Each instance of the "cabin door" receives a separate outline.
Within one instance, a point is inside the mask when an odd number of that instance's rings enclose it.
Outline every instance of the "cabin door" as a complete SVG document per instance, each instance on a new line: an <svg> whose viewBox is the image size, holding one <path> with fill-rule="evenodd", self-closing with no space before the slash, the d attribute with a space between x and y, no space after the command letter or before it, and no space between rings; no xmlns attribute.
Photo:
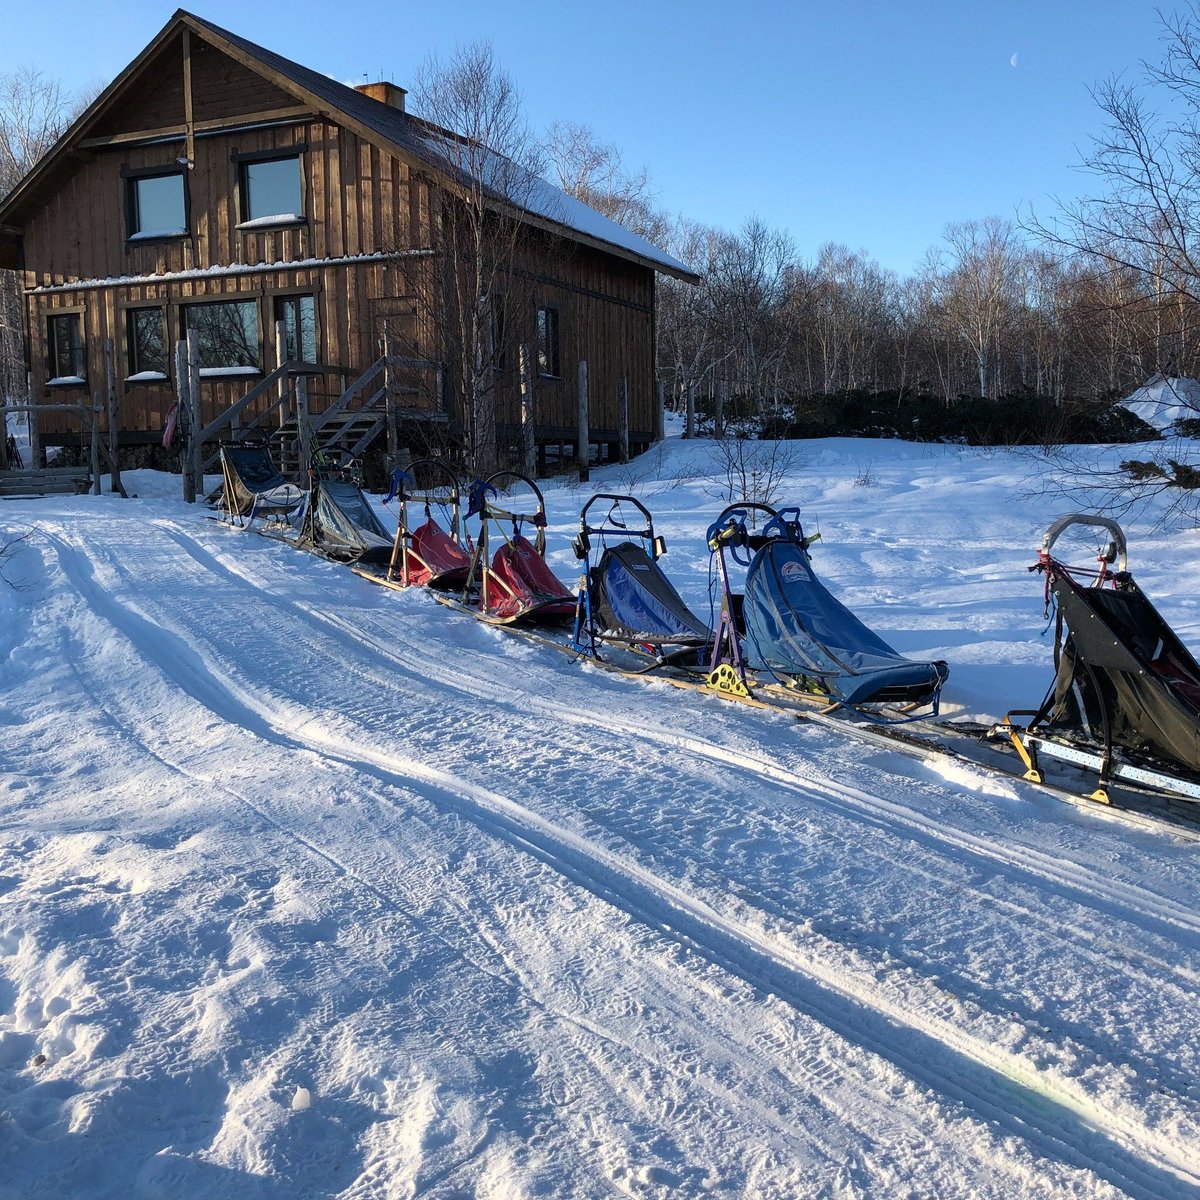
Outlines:
<svg viewBox="0 0 1200 1200"><path fill-rule="evenodd" d="M427 357L426 340L422 335L415 298L401 297L371 301L373 326L379 355L386 358L385 383L398 411L405 414L433 415L443 411L441 396L442 366Z"/></svg>

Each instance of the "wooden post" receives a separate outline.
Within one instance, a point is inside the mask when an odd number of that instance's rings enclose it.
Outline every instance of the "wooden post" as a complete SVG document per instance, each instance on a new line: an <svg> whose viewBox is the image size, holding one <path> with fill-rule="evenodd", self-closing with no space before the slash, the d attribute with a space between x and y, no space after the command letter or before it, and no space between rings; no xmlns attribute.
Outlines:
<svg viewBox="0 0 1200 1200"><path fill-rule="evenodd" d="M188 503L195 503L195 482L190 473L190 417L191 407L188 395L189 385L187 342L182 339L176 342L174 359L176 392L176 436L179 449L184 501Z"/></svg>
<svg viewBox="0 0 1200 1200"><path fill-rule="evenodd" d="M619 462L623 464L628 463L630 455L629 402L628 375L623 374L619 381L618 404L618 434Z"/></svg>
<svg viewBox="0 0 1200 1200"><path fill-rule="evenodd" d="M519 374L522 459L522 469L529 477L535 477L537 469L536 438L534 403L530 367L530 353L528 345L523 343L519 349Z"/></svg>
<svg viewBox="0 0 1200 1200"><path fill-rule="evenodd" d="M110 491L124 494L119 465L118 400L115 365L115 350L112 338L105 340L105 351L107 387L108 456L111 475Z"/></svg>
<svg viewBox="0 0 1200 1200"><path fill-rule="evenodd" d="M91 410L91 441L90 454L92 481L91 494L97 496L101 495L100 473L100 446L99 415L101 411L100 396L97 392L93 397L93 402Z"/></svg>
<svg viewBox="0 0 1200 1200"><path fill-rule="evenodd" d="M27 414L28 422L28 434L30 450L30 469L38 469L42 468L40 438L40 430L38 422L38 411L33 406L35 402L33 392L33 376L31 370L27 375L27 403L31 406Z"/></svg>
<svg viewBox="0 0 1200 1200"><path fill-rule="evenodd" d="M661 442L665 437L665 384L661 380L656 383L656 406L654 419L653 440Z"/></svg>
<svg viewBox="0 0 1200 1200"><path fill-rule="evenodd" d="M686 389L686 413L684 438L693 439L696 433L695 410L695 383L688 382Z"/></svg>
<svg viewBox="0 0 1200 1200"><path fill-rule="evenodd" d="M590 478L590 438L589 415L588 374L588 362L584 360L578 364L578 407L577 454L579 477L580 482L587 482Z"/></svg>
<svg viewBox="0 0 1200 1200"><path fill-rule="evenodd" d="M300 374L296 380L296 414L298 434L296 444L298 459L297 477L302 488L308 483L312 451L309 421L308 387L307 376Z"/></svg>
<svg viewBox="0 0 1200 1200"><path fill-rule="evenodd" d="M192 503L198 492L203 494L204 482L202 475L202 448L200 434L202 427L199 331L192 329L187 332L187 365L188 385L187 392L190 434L187 450L188 467L192 488Z"/></svg>
<svg viewBox="0 0 1200 1200"><path fill-rule="evenodd" d="M723 381L715 383L713 412L714 430L714 437L723 438L725 433L724 422L725 396L725 385Z"/></svg>
<svg viewBox="0 0 1200 1200"><path fill-rule="evenodd" d="M286 375L282 375L278 383L278 398L279 402L278 411L280 429L284 426L291 417L290 406L287 402L289 391L289 382ZM282 367L287 360L287 349L286 325L283 320L277 320L275 324L275 343L276 363L277 367Z"/></svg>

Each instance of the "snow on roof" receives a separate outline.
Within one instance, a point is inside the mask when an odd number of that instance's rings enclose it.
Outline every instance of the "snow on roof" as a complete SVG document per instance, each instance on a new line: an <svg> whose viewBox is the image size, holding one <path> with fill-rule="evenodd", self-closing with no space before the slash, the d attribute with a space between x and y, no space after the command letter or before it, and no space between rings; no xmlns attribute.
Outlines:
<svg viewBox="0 0 1200 1200"><path fill-rule="evenodd" d="M650 261L673 273L692 275L692 269L639 235L627 229L504 155L481 146L440 134L433 127L425 126L417 136L426 149L424 157L435 162L452 175L475 177L476 172L495 199L508 202L534 215Z"/></svg>
<svg viewBox="0 0 1200 1200"><path fill-rule="evenodd" d="M1200 418L1200 381L1186 378L1172 378L1158 374L1119 403L1161 433L1169 430L1179 419Z"/></svg>

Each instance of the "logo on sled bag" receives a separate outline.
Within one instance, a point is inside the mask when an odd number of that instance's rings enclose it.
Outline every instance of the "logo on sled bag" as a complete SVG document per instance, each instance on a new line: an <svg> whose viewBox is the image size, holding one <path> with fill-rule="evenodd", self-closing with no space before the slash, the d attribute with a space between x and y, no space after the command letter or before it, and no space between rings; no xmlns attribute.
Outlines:
<svg viewBox="0 0 1200 1200"><path fill-rule="evenodd" d="M784 583L800 582L807 578L807 573L799 562L789 561L783 565L780 572L781 578Z"/></svg>

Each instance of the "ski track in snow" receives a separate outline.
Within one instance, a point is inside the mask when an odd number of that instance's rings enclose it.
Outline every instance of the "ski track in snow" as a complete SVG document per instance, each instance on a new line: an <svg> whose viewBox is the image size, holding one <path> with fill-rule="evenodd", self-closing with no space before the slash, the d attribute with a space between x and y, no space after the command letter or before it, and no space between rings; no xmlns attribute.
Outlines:
<svg viewBox="0 0 1200 1200"><path fill-rule="evenodd" d="M397 596L283 547L194 521L154 519L136 553L86 515L70 526L43 523L57 629L20 626L0 649L19 664L26 635L57 641L81 730L104 729L129 766L164 779L162 846L129 795L55 825L0 804L0 988L0 1104L26 1138L54 1147L64 1105L101 1148L120 1131L102 1115L118 1094L87 1016L122 1020L147 1059L133 1070L147 1079L194 1072L193 1102L164 1088L167 1138L88 1195L685 1195L1193 1195L1200 1191L1200 1106L1194 1039L1200 925L1177 868L1156 876L1129 864L1181 861L1169 844L1066 813L1023 786L965 793L907 760L846 745L825 731L592 672L444 611L419 594ZM35 996L31 933L10 922L23 863L73 838L100 839L107 863L122 838L166 854L217 841L225 864L260 840L276 848L214 894L238 919L232 941L204 926L227 965L220 978L160 987L161 1009L141 1013L70 961L70 939L47 946L84 1001ZM240 1019L224 992L257 983L292 1031L281 1039ZM56 1195L97 1160L82 1148L44 1164L28 1195ZM160 886L142 878L97 901L121 937L120 897L171 895L170 859ZM345 1048L356 1038L410 1067L394 1080ZM25 1093L14 1074L41 1043L53 1077ZM312 1112L286 1112L295 1075L326 1084ZM264 1043L257 1062L230 1049L227 1028ZM279 918L242 921L269 890ZM1019 938L1027 951L1009 978L1000 955ZM351 1164L340 1184L311 1174L335 1160ZM394 1007L409 1021L373 1029L371 1013ZM353 919L358 943L345 954L337 925Z"/></svg>

